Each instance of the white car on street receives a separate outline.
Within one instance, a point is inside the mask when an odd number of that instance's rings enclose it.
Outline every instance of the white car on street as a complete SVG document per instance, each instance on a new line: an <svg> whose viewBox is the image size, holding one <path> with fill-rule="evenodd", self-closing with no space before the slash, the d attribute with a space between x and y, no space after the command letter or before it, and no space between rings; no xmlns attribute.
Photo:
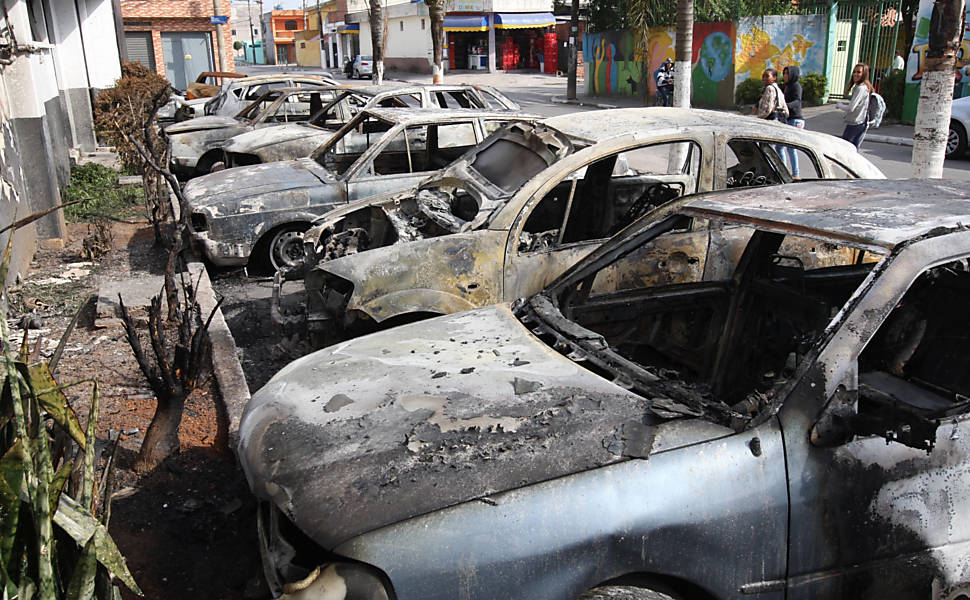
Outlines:
<svg viewBox="0 0 970 600"><path fill-rule="evenodd" d="M946 158L952 158L960 157L965 154L968 148L968 131L970 131L970 97L964 97L952 101L951 117L946 148Z"/></svg>

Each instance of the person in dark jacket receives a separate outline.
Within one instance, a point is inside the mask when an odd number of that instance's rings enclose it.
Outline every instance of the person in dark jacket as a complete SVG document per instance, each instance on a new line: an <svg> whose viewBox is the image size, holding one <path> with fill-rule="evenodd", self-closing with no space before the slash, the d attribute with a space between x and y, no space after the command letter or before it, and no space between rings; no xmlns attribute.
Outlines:
<svg viewBox="0 0 970 600"><path fill-rule="evenodd" d="M798 66L791 65L783 68L783 89L789 112L787 124L804 129L805 123L802 112L802 87L798 80L800 71ZM796 181L800 178L797 150L790 146L786 148L791 174Z"/></svg>

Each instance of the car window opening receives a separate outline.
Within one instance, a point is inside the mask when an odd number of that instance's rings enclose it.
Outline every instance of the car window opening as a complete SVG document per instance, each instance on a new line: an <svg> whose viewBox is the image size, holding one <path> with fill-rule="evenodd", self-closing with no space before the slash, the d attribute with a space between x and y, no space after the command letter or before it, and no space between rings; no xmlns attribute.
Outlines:
<svg viewBox="0 0 970 600"><path fill-rule="evenodd" d="M938 419L970 411L970 358L965 350L970 329L970 315L964 308L970 298L970 271L967 259L929 269L918 277L872 338L858 358L858 412L853 416L855 433L875 435L913 447L928 450L934 448Z"/></svg>
<svg viewBox="0 0 970 600"><path fill-rule="evenodd" d="M546 194L533 210L519 235L518 253L545 251L569 244L607 238L650 211L697 189L701 151L693 142L675 142L644 147L606 157L579 169Z"/></svg>
<svg viewBox="0 0 970 600"><path fill-rule="evenodd" d="M731 276L712 279L704 273L730 272L710 264L731 255L722 246L708 256L708 230L694 230L682 216L668 218L644 242L625 249L621 256L559 293L541 294L515 308L522 321L554 348L580 364L654 402L653 412L663 418L702 417L739 429L772 404L778 390L787 382L834 316L855 291L880 257L863 250L802 237L736 227L727 230L735 246L744 250L727 259L736 265Z"/></svg>

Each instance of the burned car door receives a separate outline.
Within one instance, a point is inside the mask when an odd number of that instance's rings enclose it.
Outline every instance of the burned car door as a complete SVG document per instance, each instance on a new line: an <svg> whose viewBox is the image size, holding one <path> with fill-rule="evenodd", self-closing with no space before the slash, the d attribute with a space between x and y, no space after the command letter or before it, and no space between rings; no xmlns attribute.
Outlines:
<svg viewBox="0 0 970 600"><path fill-rule="evenodd" d="M606 239L651 210L681 196L691 194L703 188L703 153L701 141L680 139L632 148L610 154L581 167L560 181L537 202L527 204L512 227L506 251L505 298L512 299L533 293L552 281L568 267L597 247ZM706 231L691 231L663 238L676 246L662 249L652 245L638 250L626 260L620 261L609 267L610 275L599 279L599 285L615 286L638 282L674 283L703 271L707 242Z"/></svg>
<svg viewBox="0 0 970 600"><path fill-rule="evenodd" d="M874 280L819 357L818 364L792 394L780 414L784 427L792 497L788 598L959 598L970 593L970 473L968 469L970 446L970 353L966 342L970 336L970 270L966 256L970 235L962 234L962 257L937 239L913 244L874 269Z"/></svg>
<svg viewBox="0 0 970 600"><path fill-rule="evenodd" d="M349 202L394 190L405 189L416 184L433 172L447 165L477 144L480 139L477 123L471 120L466 122L420 124L409 126L384 139L378 147L361 158L360 163L349 170L345 181Z"/></svg>

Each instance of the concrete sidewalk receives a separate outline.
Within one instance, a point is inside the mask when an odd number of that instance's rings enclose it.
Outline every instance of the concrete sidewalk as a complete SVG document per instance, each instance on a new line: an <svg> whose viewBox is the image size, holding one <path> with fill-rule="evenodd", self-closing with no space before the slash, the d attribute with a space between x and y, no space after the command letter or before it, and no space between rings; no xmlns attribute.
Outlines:
<svg viewBox="0 0 970 600"><path fill-rule="evenodd" d="M530 71L500 71L496 72L455 70L446 72L445 82L456 84L461 83L492 86L504 91L525 90L546 95L549 102L599 108L619 108L643 106L641 98L627 96L597 96L585 93L585 84L580 80L577 85L577 99L566 100L567 78ZM842 114L833 103L821 106L807 107L803 110L807 129L841 136L844 128ZM884 123L881 127L868 131L865 141L906 146L913 145L914 127L909 125ZM317 73L330 72L340 81L345 79L341 70L294 66L254 65L237 62L237 70L242 73L256 74L280 71L289 72ZM431 74L415 73L403 71L389 71L385 73L386 80L431 84ZM348 80L348 83L367 83L362 80ZM717 109L726 112L736 112L728 109Z"/></svg>

